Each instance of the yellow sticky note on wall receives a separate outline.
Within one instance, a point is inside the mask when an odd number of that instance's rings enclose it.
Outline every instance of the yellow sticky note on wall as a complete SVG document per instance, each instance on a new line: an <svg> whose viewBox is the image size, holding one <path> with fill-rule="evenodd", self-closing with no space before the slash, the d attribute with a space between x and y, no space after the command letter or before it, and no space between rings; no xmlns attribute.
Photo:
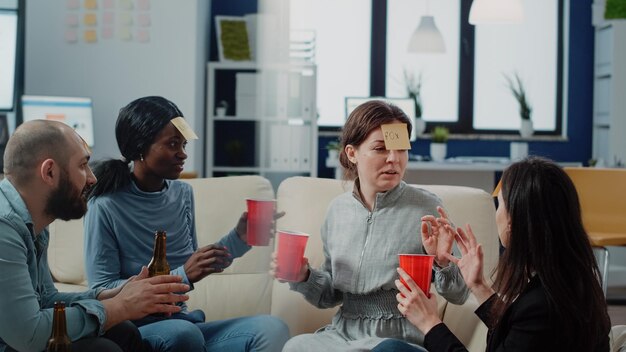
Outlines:
<svg viewBox="0 0 626 352"><path fill-rule="evenodd" d="M84 3L84 8L87 9L92 10L97 8L97 0L85 0Z"/></svg>
<svg viewBox="0 0 626 352"><path fill-rule="evenodd" d="M395 123L389 124L381 125L385 146L387 150L407 150L411 149L407 127L406 123Z"/></svg>
<svg viewBox="0 0 626 352"><path fill-rule="evenodd" d="M88 43L93 43L97 41L97 35L95 30L88 30L84 31L84 41Z"/></svg>
<svg viewBox="0 0 626 352"><path fill-rule="evenodd" d="M97 22L97 18L95 13L88 13L84 15L83 20L84 25L89 26L95 26Z"/></svg>

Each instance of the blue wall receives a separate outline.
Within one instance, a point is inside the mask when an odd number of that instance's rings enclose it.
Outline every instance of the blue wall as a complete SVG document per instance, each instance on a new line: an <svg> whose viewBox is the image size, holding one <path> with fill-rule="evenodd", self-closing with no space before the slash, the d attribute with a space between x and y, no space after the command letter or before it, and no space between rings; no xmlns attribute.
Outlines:
<svg viewBox="0 0 626 352"><path fill-rule="evenodd" d="M592 117L593 83L594 30L591 24L591 8L592 0L570 0L569 37L569 58L568 71L567 126L568 142L529 142L529 153L548 157L558 161L569 162L581 162L586 163L591 158L592 148ZM448 145L448 156L490 156L509 157L509 141L483 141L449 140ZM227 14L232 15L240 15L256 11L256 2L241 0L234 1L226 0L213 1L212 11L213 15ZM318 177L333 177L334 171L324 166L327 153L324 147L328 142L337 139L330 137L319 137ZM412 144L412 154L429 155L429 140L418 140ZM211 53L215 53L214 37L212 39Z"/></svg>

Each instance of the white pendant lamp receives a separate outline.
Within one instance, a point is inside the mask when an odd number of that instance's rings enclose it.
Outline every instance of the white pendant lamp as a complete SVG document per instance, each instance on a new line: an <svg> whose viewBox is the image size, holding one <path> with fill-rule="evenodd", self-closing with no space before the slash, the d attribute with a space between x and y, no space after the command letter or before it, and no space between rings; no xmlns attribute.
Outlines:
<svg viewBox="0 0 626 352"><path fill-rule="evenodd" d="M481 24L508 24L521 23L524 18L522 0L474 0L471 7L469 17L469 23L474 25Z"/></svg>
<svg viewBox="0 0 626 352"><path fill-rule="evenodd" d="M412 53L445 53L445 45L443 37L436 25L433 16L422 16L419 25L413 33L409 42L408 51Z"/></svg>

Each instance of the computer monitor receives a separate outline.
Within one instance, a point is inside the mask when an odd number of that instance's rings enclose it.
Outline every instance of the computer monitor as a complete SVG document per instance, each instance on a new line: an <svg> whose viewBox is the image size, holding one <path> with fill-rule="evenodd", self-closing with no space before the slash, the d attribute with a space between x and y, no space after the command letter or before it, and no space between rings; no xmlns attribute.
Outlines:
<svg viewBox="0 0 626 352"><path fill-rule="evenodd" d="M77 133L81 136L90 147L94 146L92 103L91 98L77 97L39 96L30 95L22 95L22 116L24 122L41 119L59 121L64 123L75 129Z"/></svg>
<svg viewBox="0 0 626 352"><path fill-rule="evenodd" d="M392 104L398 107L405 112L405 113L409 118L413 127L411 133L410 137L410 141L414 141L417 139L417 135L415 127L415 104L413 99L409 98L399 98L377 97L345 97L346 119L355 108L360 105L368 101L375 100L381 100Z"/></svg>
<svg viewBox="0 0 626 352"><path fill-rule="evenodd" d="M17 63L16 57L17 53L18 16L17 11L6 10L0 9L0 111L12 111L14 107L15 95L15 82Z"/></svg>

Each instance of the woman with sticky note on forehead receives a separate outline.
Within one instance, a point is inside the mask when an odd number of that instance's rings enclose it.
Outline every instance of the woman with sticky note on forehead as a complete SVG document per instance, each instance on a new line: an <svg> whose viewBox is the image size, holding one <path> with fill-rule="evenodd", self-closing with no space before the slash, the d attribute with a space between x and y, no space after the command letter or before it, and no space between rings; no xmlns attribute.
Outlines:
<svg viewBox="0 0 626 352"><path fill-rule="evenodd" d="M191 185L178 181L187 157L185 149L188 140L197 138L176 105L163 97L152 96L137 99L121 109L116 124L116 138L123 159L109 159L95 164L93 169L99 181L92 190L85 219L85 249L86 271L90 287L114 288L124 284L128 278L140 272L153 256L154 230L167 231L167 260L173 274L182 276L185 283L192 285L213 273L221 272L230 265L233 259L242 256L250 249L245 240L247 218L244 212L236 226L217 243L198 248L194 215L194 201ZM204 323L205 313L199 310L189 312L184 305L182 312L168 317L151 316L136 322L143 337L155 351L251 350L258 351L279 351L289 335L286 325L278 319L270 316L256 316ZM217 306L225 302L214 302Z"/></svg>
<svg viewBox="0 0 626 352"><path fill-rule="evenodd" d="M370 101L359 106L349 115L341 136L340 161L345 171L346 179L354 180L353 190L337 197L331 202L321 231L325 260L320 268L311 268L306 257L296 282L290 282L291 289L300 292L312 304L323 309L340 305L340 309L329 325L312 334L299 335L289 340L283 351L368 350L387 338L400 337L416 345L422 344L423 334L398 311L396 299L397 290L394 283L397 277L398 253L436 254L435 289L449 301L459 304L466 300L468 292L457 267L444 256L450 253L453 239L440 231L440 223L448 221L439 199L434 194L408 185L402 180L408 163L409 136L411 128L410 120L400 108L382 101ZM275 275L278 263L274 261L271 268ZM423 226L423 221L432 224Z"/></svg>

